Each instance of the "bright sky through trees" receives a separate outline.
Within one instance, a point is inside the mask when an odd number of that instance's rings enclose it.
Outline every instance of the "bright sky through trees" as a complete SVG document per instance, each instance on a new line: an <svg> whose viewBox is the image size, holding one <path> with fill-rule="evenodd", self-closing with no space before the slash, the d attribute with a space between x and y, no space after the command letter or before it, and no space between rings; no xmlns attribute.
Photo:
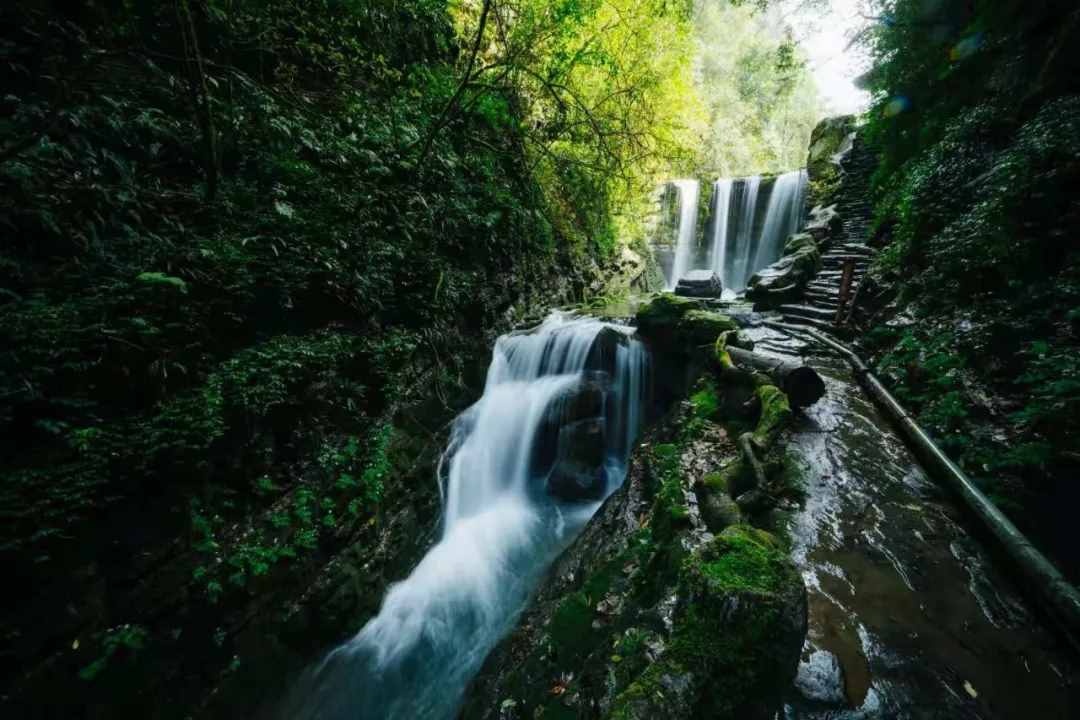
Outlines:
<svg viewBox="0 0 1080 720"><path fill-rule="evenodd" d="M785 0L781 7L809 61L809 66L827 110L832 114L861 112L869 104L869 94L855 87L853 80L867 69L869 61L862 47L857 44L849 46L853 37L867 25L866 0Z"/></svg>

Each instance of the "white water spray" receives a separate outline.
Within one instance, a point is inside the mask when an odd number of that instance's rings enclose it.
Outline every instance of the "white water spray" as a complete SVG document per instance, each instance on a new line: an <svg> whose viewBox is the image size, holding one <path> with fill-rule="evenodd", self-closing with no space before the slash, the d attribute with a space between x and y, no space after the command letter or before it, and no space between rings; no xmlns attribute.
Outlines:
<svg viewBox="0 0 1080 720"><path fill-rule="evenodd" d="M546 490L564 449L545 454L553 430L560 445L567 412L582 412L575 390L587 386L600 415L590 420L604 430L598 472L602 482L597 497L607 497L623 480L626 460L640 424L647 369L645 350L626 327L554 312L533 333L502 335L494 348L483 397L455 420L451 440L438 471L444 503L441 538L406 579L390 588L379 613L355 637L330 653L318 666L305 672L278 713L281 718L316 720L450 720L455 714L466 686L496 643L512 628L546 566L571 541L599 506L600 500L570 503L551 498Z"/></svg>

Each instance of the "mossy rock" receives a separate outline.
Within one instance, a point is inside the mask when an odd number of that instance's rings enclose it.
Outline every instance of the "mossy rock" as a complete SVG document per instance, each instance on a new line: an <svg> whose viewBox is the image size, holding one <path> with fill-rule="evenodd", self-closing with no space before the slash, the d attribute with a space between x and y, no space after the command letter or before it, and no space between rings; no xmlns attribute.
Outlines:
<svg viewBox="0 0 1080 720"><path fill-rule="evenodd" d="M672 720L700 717L763 720L774 716L782 693L794 678L806 629L806 594L799 572L770 534L741 524L726 530L685 560L680 577L680 602L668 651L614 699L608 718L623 720L663 717Z"/></svg>
<svg viewBox="0 0 1080 720"><path fill-rule="evenodd" d="M677 325L677 333L680 339L693 347L713 344L720 335L726 332L738 330L738 326L733 319L728 316L714 312L694 309L686 312Z"/></svg>
<svg viewBox="0 0 1080 720"><path fill-rule="evenodd" d="M659 330L672 330L686 314L698 307L698 303L693 300L677 296L671 293L663 293L658 295L649 302L639 307L636 315L637 325L642 332L647 333Z"/></svg>
<svg viewBox="0 0 1080 720"><path fill-rule="evenodd" d="M818 251L818 246L813 236L807 233L798 233L789 237L785 244L783 251L783 255L791 255L801 251L807 250Z"/></svg>

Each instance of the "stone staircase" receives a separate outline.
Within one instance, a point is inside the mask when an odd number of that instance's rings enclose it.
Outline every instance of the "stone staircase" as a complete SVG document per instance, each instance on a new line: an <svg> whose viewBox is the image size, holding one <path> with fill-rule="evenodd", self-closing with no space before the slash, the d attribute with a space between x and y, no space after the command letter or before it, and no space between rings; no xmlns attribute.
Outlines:
<svg viewBox="0 0 1080 720"><path fill-rule="evenodd" d="M845 321L853 297L867 270L874 251L866 243L870 235L873 209L869 200L870 178L876 166L876 160L873 152L857 134L852 149L842 163L844 174L842 183L835 197L836 208L842 223L841 235L829 244L822 257L822 268L808 285L800 301L783 305L778 308L785 322L810 325L827 330L834 330L837 326L837 315L840 308L840 288L844 264L850 260L853 264L853 274L847 301L840 318L841 325Z"/></svg>

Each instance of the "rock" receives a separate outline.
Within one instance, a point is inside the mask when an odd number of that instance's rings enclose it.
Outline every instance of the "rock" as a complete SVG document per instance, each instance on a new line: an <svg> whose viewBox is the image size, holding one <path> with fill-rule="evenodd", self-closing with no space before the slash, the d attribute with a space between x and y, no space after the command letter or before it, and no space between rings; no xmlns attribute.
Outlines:
<svg viewBox="0 0 1080 720"><path fill-rule="evenodd" d="M838 706L847 705L844 672L835 654L824 650L815 650L799 664L794 683L795 687L801 696L810 702Z"/></svg>
<svg viewBox="0 0 1080 720"><path fill-rule="evenodd" d="M636 315L637 325L640 331L647 334L651 332L669 330L673 329L686 313L698 307L698 302L668 293L661 293L639 308Z"/></svg>
<svg viewBox="0 0 1080 720"><path fill-rule="evenodd" d="M591 418L568 424L560 429L556 459L547 481L547 490L549 494L564 500L572 501L602 498L606 488L606 476L605 463L607 451L606 423L603 418Z"/></svg>
<svg viewBox="0 0 1080 720"><path fill-rule="evenodd" d="M587 370L600 371L614 375L617 357L619 348L629 346L629 336L625 333L610 327L605 327L598 334L591 345L585 365Z"/></svg>
<svg viewBox="0 0 1080 720"><path fill-rule="evenodd" d="M561 455L560 446L566 429L584 421L603 422L606 416L608 400L611 396L611 376L605 372L594 371L584 373L581 379L554 397L546 407L533 444L533 466L539 475L549 474Z"/></svg>
<svg viewBox="0 0 1080 720"><path fill-rule="evenodd" d="M813 242L811 236L804 234L805 238L811 238L810 242L796 234L787 242L793 252L782 257L778 261L754 274L750 279L745 296L755 302L755 309L765 308L781 304L800 296L804 288L820 269L821 259L817 244Z"/></svg>
<svg viewBox="0 0 1080 720"><path fill-rule="evenodd" d="M707 346L711 349L716 340L722 333L738 330L738 326L733 319L728 316L715 312L695 309L687 312L676 326L677 336L690 347Z"/></svg>
<svg viewBox="0 0 1080 720"><path fill-rule="evenodd" d="M708 270L692 270L679 279L675 291L677 296L700 298L714 298L721 296L723 288L720 279L716 274Z"/></svg>
<svg viewBox="0 0 1080 720"><path fill-rule="evenodd" d="M812 207L802 233L811 236L819 245L829 238L839 237L842 230L842 219L835 205L823 206L819 205ZM789 254L785 247L785 254Z"/></svg>

